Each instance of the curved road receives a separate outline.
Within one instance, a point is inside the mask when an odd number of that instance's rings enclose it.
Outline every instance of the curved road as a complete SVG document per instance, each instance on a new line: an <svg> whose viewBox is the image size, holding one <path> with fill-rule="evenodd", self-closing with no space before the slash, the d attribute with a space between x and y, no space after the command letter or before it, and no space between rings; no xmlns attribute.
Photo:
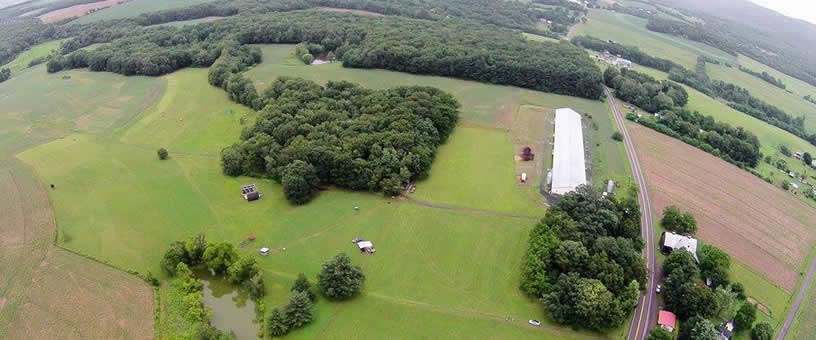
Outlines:
<svg viewBox="0 0 816 340"><path fill-rule="evenodd" d="M639 188L639 201L642 212L641 231L645 246L644 251L644 256L649 274L646 291L640 294L627 340L642 340L646 338L651 327L656 324L658 305L655 289L660 275L656 264L654 234L651 204L649 200L646 182L641 170L635 149L625 125L625 120L616 105L614 96L608 88L604 87L610 107L613 113L620 132L623 136L623 140L634 178Z"/></svg>

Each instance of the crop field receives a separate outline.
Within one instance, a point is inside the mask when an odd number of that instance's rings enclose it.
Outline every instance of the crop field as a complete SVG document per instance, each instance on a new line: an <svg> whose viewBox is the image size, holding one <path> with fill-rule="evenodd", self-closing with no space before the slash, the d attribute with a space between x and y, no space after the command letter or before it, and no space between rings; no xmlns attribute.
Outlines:
<svg viewBox="0 0 816 340"><path fill-rule="evenodd" d="M181 8L203 3L212 2L209 0L133 0L120 5L115 6L81 17L71 23L84 24L102 20L118 19L138 16L139 14L170 9Z"/></svg>
<svg viewBox="0 0 816 340"><path fill-rule="evenodd" d="M103 9L117 5L120 0L106 0L85 4L77 5L60 9L36 16L44 23L54 23L65 19L84 16L90 11Z"/></svg>
<svg viewBox="0 0 816 340"><path fill-rule="evenodd" d="M29 49L21 53L13 60L7 64L2 66L3 68L8 67L11 71L13 76L29 67L29 63L36 58L48 56L52 51L59 49L62 40L55 40L52 41L33 46Z"/></svg>
<svg viewBox="0 0 816 340"><path fill-rule="evenodd" d="M700 227L698 235L702 240L715 244L787 292L793 291L799 277L799 272L816 236L814 232L811 208L784 191L765 182L755 176L687 144L631 122L630 128L647 177L654 206L654 214L659 217L664 207L673 204L694 213Z"/></svg>
<svg viewBox="0 0 816 340"><path fill-rule="evenodd" d="M346 338L376 334L389 338L408 338L422 334L455 334L464 337L564 338L579 339L603 338L607 336L561 328L547 321L540 306L518 290L521 261L530 228L545 211L530 190L519 190L514 176L513 143L508 133L514 121L493 110L518 102L528 105L570 105L570 100L586 108L602 108L603 103L494 86L443 78L421 77L379 71L345 70L335 64L322 66L331 72L305 72L315 66L290 66L311 78L361 80L385 86L411 84L411 80L447 85L464 104L464 120L438 154L430 179L419 183L415 199L391 199L376 194L331 190L321 192L314 201L303 207L292 207L283 197L279 184L267 180L224 177L219 166L219 150L236 141L243 125L251 124L255 114L229 101L225 93L206 84L207 70L187 69L162 77L169 88L157 103L110 136L77 133L18 154L19 158L34 167L45 183L56 183L58 189L50 192L60 230L59 245L135 271L158 273L160 257L170 242L202 232L210 239L238 242L253 232L258 239L239 251L252 256L262 245L273 249L273 255L259 258L268 287L267 306L284 304L293 278L301 271L314 278L322 262L339 252L349 252L368 277L363 296L345 303L317 302L316 322L289 335L295 338ZM349 241L356 236L372 240L378 248L377 255L361 256ZM265 198L248 204L237 193L243 183L256 183ZM154 151L160 146L170 150L170 160L159 162ZM495 103L483 98L492 91L511 101ZM544 326L537 328L525 324L528 318L544 318ZM261 65L250 73L267 72L266 83L275 76ZM481 196L482 202L454 191L458 190ZM482 261L473 261L473 254L479 254ZM604 110L595 119L608 116ZM480 121L496 126L476 125Z"/></svg>
<svg viewBox="0 0 816 340"><path fill-rule="evenodd" d="M805 116L805 126L808 131L816 131L816 104L808 102L803 98L803 94L810 94L816 98L816 88L810 87L810 90L802 94L789 93L754 76L739 70L736 65L729 67L722 65L707 64L706 69L709 76L713 79L720 80L735 84L745 88L754 96L768 103L776 106L793 116ZM758 68L748 67L757 72L768 71L768 67Z"/></svg>
<svg viewBox="0 0 816 340"><path fill-rule="evenodd" d="M734 63L736 58L720 50L701 43L683 39L660 33L650 31L645 28L647 20L630 15L604 10L590 9L587 22L577 25L575 35L588 35L605 40L610 39L622 44L638 46L642 50L651 55L672 60L693 70L699 55L706 55L727 62Z"/></svg>

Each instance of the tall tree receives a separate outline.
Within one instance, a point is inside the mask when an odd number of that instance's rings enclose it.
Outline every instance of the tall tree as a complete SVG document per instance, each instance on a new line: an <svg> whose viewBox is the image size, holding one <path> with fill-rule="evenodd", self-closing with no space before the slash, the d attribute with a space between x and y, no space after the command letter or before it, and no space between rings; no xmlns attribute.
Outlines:
<svg viewBox="0 0 816 340"><path fill-rule="evenodd" d="M322 268L317 277L318 281L318 287L323 294L327 297L333 299L341 300L349 298L357 294L360 290L365 280L365 277L360 267L351 264L350 258L344 253L340 253L330 260L323 264Z"/></svg>
<svg viewBox="0 0 816 340"><path fill-rule="evenodd" d="M293 329L302 327L311 322L313 319L312 303L306 293L300 292L294 292L290 297L289 303L287 305L284 312L285 316L286 324L290 330Z"/></svg>

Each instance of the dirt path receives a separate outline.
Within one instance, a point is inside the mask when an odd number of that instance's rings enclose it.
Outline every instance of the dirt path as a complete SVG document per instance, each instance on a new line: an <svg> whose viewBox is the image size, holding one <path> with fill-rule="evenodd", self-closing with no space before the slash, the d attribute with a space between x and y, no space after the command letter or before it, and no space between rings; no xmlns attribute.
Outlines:
<svg viewBox="0 0 816 340"><path fill-rule="evenodd" d="M501 217L518 218L534 220L538 220L542 217L528 215L508 213L499 212L487 210L452 205L429 202L413 198L406 196L402 196L402 201L408 203L438 209L462 212L479 215L486 216Z"/></svg>
<svg viewBox="0 0 816 340"><path fill-rule="evenodd" d="M816 273L816 256L812 261L799 289L795 299L781 328L776 339L778 340L782 340L786 337L790 327L795 319L798 312L807 293L813 278Z"/></svg>
<svg viewBox="0 0 816 340"><path fill-rule="evenodd" d="M617 125L624 138L625 147L635 180L639 188L639 199L642 212L641 232L645 243L644 254L650 275L645 292L641 293L638 302L633 321L630 327L627 339L632 340L640 340L646 338L651 327L655 324L658 306L656 300L655 288L659 277L659 271L656 265L651 203L648 194L647 187L634 146L625 125L625 121L616 104L614 96L608 88L604 87L608 102L614 114Z"/></svg>

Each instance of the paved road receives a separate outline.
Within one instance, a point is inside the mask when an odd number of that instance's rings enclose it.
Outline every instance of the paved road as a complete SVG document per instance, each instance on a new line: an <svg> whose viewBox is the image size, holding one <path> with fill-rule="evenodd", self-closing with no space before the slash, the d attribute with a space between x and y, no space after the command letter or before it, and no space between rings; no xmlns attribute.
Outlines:
<svg viewBox="0 0 816 340"><path fill-rule="evenodd" d="M656 266L655 253L655 246L651 204L649 200L646 182L641 170L635 149L625 125L625 119L616 105L615 99L610 90L604 87L610 107L614 114L616 122L621 133L634 178L639 188L639 200L642 211L641 232L645 244L644 253L645 261L650 274L648 280L646 291L640 294L627 340L641 340L646 338L651 327L656 324L658 305L655 290L660 273Z"/></svg>
<svg viewBox="0 0 816 340"><path fill-rule="evenodd" d="M808 291L809 287L816 272L816 258L814 258L811 263L793 304L779 333L776 339L781 340L785 339L787 333L795 318Z"/></svg>

